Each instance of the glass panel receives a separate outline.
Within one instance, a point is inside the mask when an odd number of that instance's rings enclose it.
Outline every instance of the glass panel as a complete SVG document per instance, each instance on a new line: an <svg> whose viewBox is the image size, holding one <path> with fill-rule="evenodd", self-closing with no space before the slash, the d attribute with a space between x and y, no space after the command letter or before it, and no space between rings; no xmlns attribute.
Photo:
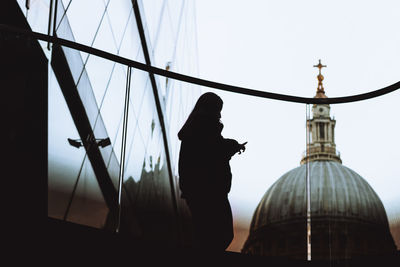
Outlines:
<svg viewBox="0 0 400 267"><path fill-rule="evenodd" d="M49 33L48 32L49 12L50 0L40 0L36 1L29 1L30 3L30 7L26 14L27 14L27 20L30 26L33 31L45 34Z"/></svg>
<svg viewBox="0 0 400 267"><path fill-rule="evenodd" d="M170 92L166 99L166 119L168 124L168 128L170 139L170 144L171 156L175 165L176 173L174 174L178 175L177 171L178 157L179 153L180 143L177 138L178 133L181 128L185 122L192 109L194 106L194 99L189 99L183 98L182 94L188 88L182 88L182 86L186 84L173 80L169 80L170 87L175 89L168 92ZM189 104L192 108L184 109L182 101Z"/></svg>
<svg viewBox="0 0 400 267"><path fill-rule="evenodd" d="M144 62L144 58L142 52L141 43L139 35L135 17L133 13L129 18L129 19L126 30L125 31L124 37L120 45L119 51L119 55L130 59L142 62Z"/></svg>
<svg viewBox="0 0 400 267"><path fill-rule="evenodd" d="M77 89L79 93L79 95L85 107L85 108L90 124L94 127L96 123L97 119L98 112L98 108L92 87L87 74L86 69L83 69L81 76L77 85Z"/></svg>
<svg viewBox="0 0 400 267"><path fill-rule="evenodd" d="M153 119L154 117L155 107L154 98L152 90L150 83L147 83L147 86L145 90L143 101L141 108L137 116L138 118L138 123L139 131L141 134L142 138L146 144L149 139L152 132L152 128L154 124L155 123Z"/></svg>
<svg viewBox="0 0 400 267"><path fill-rule="evenodd" d="M131 95L132 107L134 110L135 114L139 114L142 107L146 91L149 87L150 82L148 73L135 69L132 70L131 91Z"/></svg>
<svg viewBox="0 0 400 267"><path fill-rule="evenodd" d="M112 180L113 184L116 189L118 189L119 181L119 177L120 165L115 153L115 151L112 152L109 159L106 163L107 165L107 169Z"/></svg>
<svg viewBox="0 0 400 267"><path fill-rule="evenodd" d="M82 59L85 54L79 51L66 47L62 47L68 62L75 83L79 83L78 82L81 76L84 64ZM62 18L56 31L57 36L64 39L75 41L69 22L66 16L62 17L63 11L63 7L60 1L58 7L59 13L57 16L57 20Z"/></svg>
<svg viewBox="0 0 400 267"><path fill-rule="evenodd" d="M157 67L165 69L168 62L171 62L175 51L176 37L177 36L173 31L173 26L171 25L167 10L164 10L164 15L159 19L161 20L159 24L160 29L156 33L157 35L155 39L152 43L153 45L154 61L153 65L157 66Z"/></svg>
<svg viewBox="0 0 400 267"><path fill-rule="evenodd" d="M55 9L57 4L57 10L55 10L55 14L56 24L55 31L57 32L60 25L60 23L64 21L64 24L66 21L69 25L68 20L68 19L66 15L66 9L70 6L68 6L69 4L72 0L68 3L65 3L65 1L55 0L54 0L54 4L53 8ZM59 35L58 35L59 37L61 36ZM54 17L53 18L54 20ZM64 20L65 18L65 21Z"/></svg>
<svg viewBox="0 0 400 267"><path fill-rule="evenodd" d="M53 72L50 68L49 85L49 126L48 130L49 142L48 146L49 152L48 175L48 216L60 219L64 219L67 214L66 220L99 228L103 228L108 213L108 209L103 198L89 160L85 155L85 149L82 147L78 148L71 146L68 142L68 138L75 139L80 142L80 138L70 114L70 113ZM77 181L79 181L75 192L73 194L73 189Z"/></svg>
<svg viewBox="0 0 400 267"><path fill-rule="evenodd" d="M116 42L118 45L121 43L122 37L124 34L128 25L128 20L130 16L134 16L133 13L132 2L129 0L123 0L121 1L110 1L107 8L107 13L109 17L109 20L111 24L112 31L114 34Z"/></svg>
<svg viewBox="0 0 400 267"><path fill-rule="evenodd" d="M74 77L78 80L77 89L80 97L83 104L95 137L97 141L109 137L101 115L99 110L93 90L85 68L79 77L78 74ZM98 214L95 216L100 216L102 221L97 223L95 227L104 226L108 211L109 210L101 208L103 204L103 200L94 199L94 195L100 192L98 186L93 189L94 185L97 181L90 166L89 162L85 168L86 174L86 178L79 181L79 183L83 183L83 185L78 184L78 191L85 195L89 194L88 198L90 199L88 209L93 205L93 210L97 210ZM99 146L99 150L108 169L108 174L117 189L118 181L119 165L113 151L112 146L103 147ZM73 73L75 69L81 69L83 63L78 52L72 49L65 49L66 53L66 57ZM74 203L78 203L84 199L77 198L76 201L75 197L70 210L72 220L79 223L88 224L93 224L92 219L86 218L81 218L80 210L77 211L74 207ZM96 68L91 68L91 72L94 78L95 77ZM84 204L76 204L76 207L81 206L83 211L85 208ZM70 61L71 57L72 59L79 58L79 61L74 60ZM124 77L122 81L126 81ZM122 88L126 88L124 84ZM110 130L114 130L111 127Z"/></svg>
<svg viewBox="0 0 400 267"><path fill-rule="evenodd" d="M72 1L69 6L67 12L67 18L71 27L73 34L75 38L76 42L86 45L91 46L96 35L103 17L105 11L105 7L102 1L92 0L86 0L84 1ZM83 23L82 18L86 18Z"/></svg>
<svg viewBox="0 0 400 267"><path fill-rule="evenodd" d="M69 9L69 5L73 1L71 0L68 5L64 5L60 0L58 0L56 19L56 25L57 25L55 30L58 37L68 40L73 41L75 41L74 34L70 25L69 19L66 13L66 9ZM84 52L80 51L74 51L74 53L70 53L76 55L77 59L76 57L75 62L82 61L84 58L86 62L86 59L88 54ZM80 75L80 71L78 69L78 75ZM68 50L64 47L64 51ZM82 57L81 58L77 57L78 56Z"/></svg>
<svg viewBox="0 0 400 267"><path fill-rule="evenodd" d="M74 196L68 216L67 220L72 222L86 225L98 228L103 228L105 225L107 217L109 211L107 206L102 196L102 193L100 189L94 173L89 160L86 157L82 170L80 174L79 181L76 192Z"/></svg>
<svg viewBox="0 0 400 267"><path fill-rule="evenodd" d="M148 1L144 1L142 2L143 6L143 14L141 14L142 18L142 20L146 23L143 23L145 28L147 28L150 38L149 43L154 46L157 36L161 18L166 5L167 1L161 0L152 0Z"/></svg>
<svg viewBox="0 0 400 267"><path fill-rule="evenodd" d="M125 230L134 236L142 238L146 240L168 245L177 242L177 218L174 212L170 185L168 175L167 165L165 161L163 146L159 139L160 135L149 136L152 149L145 154L144 144L138 131L136 131L129 153L129 159L127 163L127 172L124 180L123 203L123 219L125 222Z"/></svg>
<svg viewBox="0 0 400 267"><path fill-rule="evenodd" d="M110 53L117 54L117 47L116 43L115 38L111 29L110 22L108 16L104 16L99 27L97 35L96 35L94 40L93 47Z"/></svg>
<svg viewBox="0 0 400 267"><path fill-rule="evenodd" d="M122 123L124 107L125 96L126 86L126 67L119 64L116 64L109 84L106 92L104 96L104 101L100 111L106 128L109 136L111 138L113 146L116 156L119 162L120 156L120 145L122 134Z"/></svg>
<svg viewBox="0 0 400 267"><path fill-rule="evenodd" d="M198 77L198 57L196 33L196 26L192 19L195 15L192 6L195 3L189 2L185 2L183 15L177 22L176 28L179 29L179 35L173 31L174 27L169 16L169 9L165 8L156 42L154 45L154 55L153 64L160 68L167 69L167 68L172 71ZM163 77L159 77L159 86L161 94L164 98L168 98L168 91L173 87L173 79L169 82L167 78Z"/></svg>
<svg viewBox="0 0 400 267"><path fill-rule="evenodd" d="M127 148L126 161L127 161L124 181L128 179L132 179L137 183L141 178L142 169L145 167L145 157L146 151L145 144L141 137L139 132L137 129L136 125L130 126L128 131L132 129L130 132L129 136L131 136L127 144Z"/></svg>
<svg viewBox="0 0 400 267"><path fill-rule="evenodd" d="M77 131L62 93L53 72L50 67L49 76L49 93L48 97L49 101L48 110L48 216L60 219L63 219L69 202L74 185L80 171L81 166L85 156L85 149L82 147L78 149L72 146L68 143L68 138L75 139L80 139L79 135Z"/></svg>
<svg viewBox="0 0 400 267"><path fill-rule="evenodd" d="M113 74L115 63L109 60L104 59L93 55L90 55L86 64L86 69L88 73L89 78L97 103L99 107L101 106L106 89L110 82L111 76Z"/></svg>
<svg viewBox="0 0 400 267"><path fill-rule="evenodd" d="M173 30L172 31L174 36L179 36L178 35L179 26L179 22L180 20L182 15L186 15L184 14L186 13L182 12L182 8L184 8L187 1L177 0L173 0L171 1L167 1L167 7L168 13L165 14L165 16L168 16L169 22ZM194 9L190 10L193 11L193 10Z"/></svg>
<svg viewBox="0 0 400 267"><path fill-rule="evenodd" d="M149 141L147 142L146 151L147 157L145 158L149 160L148 165L150 168L154 168L158 167L160 170L162 167L163 161L161 161L161 156L162 158L161 152L163 143L162 140L161 129L158 123L156 123L157 117L157 116L154 112L153 114L151 131L151 135Z"/></svg>
<svg viewBox="0 0 400 267"><path fill-rule="evenodd" d="M64 6L67 7L68 7L68 6L71 2L73 0L62 0Z"/></svg>

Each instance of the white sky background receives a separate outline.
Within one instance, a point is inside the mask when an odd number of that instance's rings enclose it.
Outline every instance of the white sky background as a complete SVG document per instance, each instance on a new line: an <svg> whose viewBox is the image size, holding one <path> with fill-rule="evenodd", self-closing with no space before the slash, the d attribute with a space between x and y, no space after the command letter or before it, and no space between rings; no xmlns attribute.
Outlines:
<svg viewBox="0 0 400 267"><path fill-rule="evenodd" d="M382 88L400 80L400 0L353 1L281 0L272 1L201 0L196 2L198 35L200 78L265 91L313 98L316 93L318 68L313 68L320 58L327 67L322 69L325 91L328 97L337 97L358 94ZM248 228L254 210L269 186L285 173L299 165L301 154L305 149L305 127L306 105L241 95L214 90L225 100L221 118L224 125L223 136L249 142L245 154L235 156L231 161L233 179L230 197L235 223ZM335 135L337 148L341 153L343 164L360 174L375 190L383 202L389 216L394 213L400 214L400 110L400 90L387 95L366 101L331 105L331 113L337 121ZM245 237L237 235L233 250L239 250ZM214 91L205 87L203 91Z"/></svg>

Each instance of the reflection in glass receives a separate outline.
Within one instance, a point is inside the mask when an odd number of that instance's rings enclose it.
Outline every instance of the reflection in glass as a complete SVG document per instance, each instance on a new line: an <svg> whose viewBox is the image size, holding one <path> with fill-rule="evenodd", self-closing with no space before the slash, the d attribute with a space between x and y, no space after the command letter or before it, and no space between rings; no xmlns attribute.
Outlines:
<svg viewBox="0 0 400 267"><path fill-rule="evenodd" d="M79 139L79 135L76 129L66 103L53 72L49 70L49 86L48 95L49 99L48 112L48 215L52 217L61 219L64 217L75 182L79 174L82 163L85 156L85 152L84 148L78 149L69 145L67 138L74 138Z"/></svg>
<svg viewBox="0 0 400 267"><path fill-rule="evenodd" d="M147 72L132 69L130 105L128 113L125 174L123 178L122 203L122 233L148 241L166 244L178 243L178 230L185 233L186 242L190 242L190 226L188 209L179 196L179 190L176 176L171 177L166 160L166 153L163 135L156 108L153 90L157 90L161 97L161 107L167 128L167 136L171 136L168 146L176 152L179 145L174 130L180 126L200 92L198 88L192 85L170 82L167 89L165 79L156 77L157 88L153 88ZM97 165L86 156L84 147L76 148L69 145L66 138L79 139L78 132L65 102L62 106L53 101L57 98L49 97L49 104L49 171L49 215L61 219L65 217L72 222L102 228L106 228L115 224L115 215L110 215L92 167ZM124 97L126 74L126 66L72 49L62 46L71 73L95 138L110 138L111 146L98 148L108 172L105 176L109 176L115 188L118 188L118 175L120 170ZM143 50L131 1L104 1L98 2L58 1L57 20L57 36L129 58L137 61L144 62ZM164 69L167 59L171 64L171 71L193 70L192 65L197 66L196 58L192 58L196 47L193 43L194 30L189 30L194 24L184 23L183 9L192 5L185 5L183 1L172 3L165 1L155 9L147 8L157 3L144 3L147 13L142 16L144 25L150 26L145 29L155 41L147 40L153 64L161 64ZM65 194L55 190L59 182ZM191 62L185 61L185 54L190 54ZM184 31L177 31L185 25L191 25ZM184 42L185 34L190 35L190 41ZM59 91L58 101L64 100L63 95ZM69 202L70 206L67 216L64 215ZM155 16L147 16L154 11ZM75 183L77 189L72 193ZM88 19L82 24L82 18Z"/></svg>
<svg viewBox="0 0 400 267"><path fill-rule="evenodd" d="M127 173L127 177L124 181L123 187L122 202L121 233L126 234L134 238L145 240L151 242L161 242L165 244L176 244L177 240L177 224L172 201L171 190L168 177L168 172L166 168L167 164L164 162L161 163L161 154L155 160L151 156L147 156L142 161L137 160L138 163L142 162L140 170L140 179L137 181Z"/></svg>
<svg viewBox="0 0 400 267"><path fill-rule="evenodd" d="M85 155L85 147L76 148L70 145L67 140L68 138L79 139L79 135L76 129L64 98L53 72L50 69L49 78L49 96L48 139L48 216L59 219L65 219L77 223L88 225L94 227L103 228L108 211L92 169L90 163ZM78 182L75 192L74 188L76 181Z"/></svg>
<svg viewBox="0 0 400 267"><path fill-rule="evenodd" d="M108 208L104 200L90 162L86 156L79 178L77 188L73 196L70 209L68 215L67 220L75 223L82 224L98 228L104 228L108 213Z"/></svg>

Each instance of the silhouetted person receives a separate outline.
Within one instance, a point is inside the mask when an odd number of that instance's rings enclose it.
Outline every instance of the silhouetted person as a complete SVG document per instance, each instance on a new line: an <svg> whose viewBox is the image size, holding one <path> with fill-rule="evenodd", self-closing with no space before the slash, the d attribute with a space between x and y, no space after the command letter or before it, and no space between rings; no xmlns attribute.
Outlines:
<svg viewBox="0 0 400 267"><path fill-rule="evenodd" d="M220 122L223 101L218 95L209 92L200 96L192 112L178 134L178 138L182 141L179 158L179 185L182 193L181 197L185 199L192 216L194 231L194 245L196 249L223 252L229 245L233 239L233 226L231 209L228 198L228 194L230 190L232 176L229 161L234 154L245 150L245 144L239 144L236 140L224 138L221 134L224 125Z"/></svg>

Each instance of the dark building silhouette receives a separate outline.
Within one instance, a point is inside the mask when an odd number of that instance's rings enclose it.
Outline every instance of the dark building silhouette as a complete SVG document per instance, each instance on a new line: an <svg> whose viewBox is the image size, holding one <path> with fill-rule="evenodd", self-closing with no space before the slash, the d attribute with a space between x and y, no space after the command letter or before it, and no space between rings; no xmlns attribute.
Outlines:
<svg viewBox="0 0 400 267"><path fill-rule="evenodd" d="M308 254L307 243L307 208L306 173L309 166L311 223L311 260L348 259L363 256L378 255L394 253L396 249L389 227L387 216L382 202L367 181L351 169L343 165L336 147L334 137L335 120L330 117L330 105L313 105L312 112L313 118L307 121L307 126L312 138L308 148L301 161L302 165L286 173L275 182L267 191L258 205L253 215L248 238L244 245L242 251L249 254L271 256L281 256L299 259L307 259ZM319 82L315 98L326 98L322 82L323 77L320 71L318 78ZM322 68L320 63L317 67Z"/></svg>

